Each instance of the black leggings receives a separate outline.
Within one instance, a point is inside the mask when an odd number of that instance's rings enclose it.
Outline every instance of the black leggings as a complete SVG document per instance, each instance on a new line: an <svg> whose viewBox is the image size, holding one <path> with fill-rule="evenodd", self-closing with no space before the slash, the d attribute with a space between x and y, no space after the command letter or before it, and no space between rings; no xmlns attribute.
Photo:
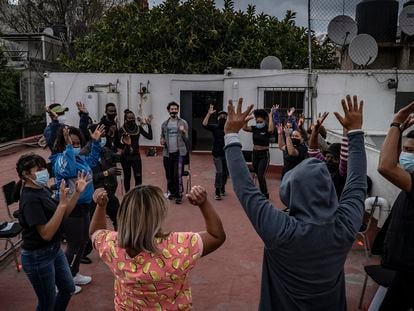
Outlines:
<svg viewBox="0 0 414 311"><path fill-rule="evenodd" d="M75 276L79 271L80 260L83 256L84 251L87 243L89 239L89 226L90 222L89 209L89 204L82 204L75 207L76 211L72 213L69 217L65 218L63 223L64 227L64 231L67 242L67 246L65 254L66 256L71 270L72 276Z"/></svg>
<svg viewBox="0 0 414 311"><path fill-rule="evenodd" d="M253 150L252 157L252 163L254 171L258 179L260 190L267 198L269 196L268 191L266 180L266 175L269 165L270 156L268 150Z"/></svg>
<svg viewBox="0 0 414 311"><path fill-rule="evenodd" d="M131 170L132 168L134 175L135 182L135 186L142 185L142 164L140 155L139 154L132 157L130 157L126 156L121 158L121 165L123 170L124 178L124 188L126 193L130 190Z"/></svg>

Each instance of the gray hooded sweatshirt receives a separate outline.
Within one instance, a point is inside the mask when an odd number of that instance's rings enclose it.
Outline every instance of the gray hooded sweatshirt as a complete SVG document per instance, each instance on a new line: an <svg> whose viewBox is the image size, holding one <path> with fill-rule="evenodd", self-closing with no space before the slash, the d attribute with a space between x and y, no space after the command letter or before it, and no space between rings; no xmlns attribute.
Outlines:
<svg viewBox="0 0 414 311"><path fill-rule="evenodd" d="M346 302L344 272L344 263L362 222L366 192L366 159L363 133L360 131L349 134L349 152L347 181L339 204L331 177L325 163L313 158L307 159L286 174L280 187L280 197L283 203L291 209L289 215L275 208L260 192L254 185L243 157L240 143L230 143L225 148L227 163L235 192L252 224L265 244L263 262L260 310L286 311L303 310L339 311L346 310Z"/></svg>

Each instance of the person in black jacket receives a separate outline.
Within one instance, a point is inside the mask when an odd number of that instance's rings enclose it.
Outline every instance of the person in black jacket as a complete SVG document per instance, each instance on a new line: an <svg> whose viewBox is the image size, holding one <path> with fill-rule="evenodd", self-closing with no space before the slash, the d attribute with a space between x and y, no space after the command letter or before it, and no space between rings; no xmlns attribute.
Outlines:
<svg viewBox="0 0 414 311"><path fill-rule="evenodd" d="M227 117L227 112L223 111L218 112L217 117L217 124L209 124L209 120L211 115L215 113L214 106L210 105L208 112L203 121L202 124L203 127L211 132L213 136L213 140L212 153L215 167L216 171L215 178L215 199L220 200L225 194L225 187L228 177L228 173L226 161L224 151L224 125L226 121Z"/></svg>
<svg viewBox="0 0 414 311"><path fill-rule="evenodd" d="M125 192L128 192L130 188L131 168L134 172L135 184L137 186L142 184L142 165L139 148L139 140L141 133L146 139L152 140L153 137L151 123L152 119L150 116L144 120L137 118L140 124L137 124L135 116L133 112L128 109L124 111L125 115L125 121L119 132L121 138L121 142L124 146L121 155L121 163L124 175L124 186ZM147 125L148 132L143 129L143 124Z"/></svg>
<svg viewBox="0 0 414 311"><path fill-rule="evenodd" d="M382 264L385 268L396 270L396 275L389 288L380 308L381 311L405 311L414 306L414 228L414 131L410 131L407 135L406 141L402 145L401 141L403 131L414 124L414 118L411 113L414 113L414 102L413 102L397 112L394 118L384 142L382 146L379 163L378 170L380 174L393 184L402 190L393 205L391 214L384 225L388 225L385 237L383 248Z"/></svg>

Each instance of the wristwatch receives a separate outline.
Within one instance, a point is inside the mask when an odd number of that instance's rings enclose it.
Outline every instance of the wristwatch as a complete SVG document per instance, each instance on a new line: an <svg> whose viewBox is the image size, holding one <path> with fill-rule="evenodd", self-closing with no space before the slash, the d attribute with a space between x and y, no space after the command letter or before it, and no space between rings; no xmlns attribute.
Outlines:
<svg viewBox="0 0 414 311"><path fill-rule="evenodd" d="M390 127L394 127L392 126L397 127L402 133L404 130L404 125L403 123L393 122L390 124Z"/></svg>

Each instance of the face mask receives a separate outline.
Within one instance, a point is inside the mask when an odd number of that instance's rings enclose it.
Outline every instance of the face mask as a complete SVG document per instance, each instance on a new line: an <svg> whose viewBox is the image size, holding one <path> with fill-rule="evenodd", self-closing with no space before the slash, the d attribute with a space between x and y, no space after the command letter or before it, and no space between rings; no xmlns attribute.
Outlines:
<svg viewBox="0 0 414 311"><path fill-rule="evenodd" d="M107 141L106 137L102 137L100 141L101 148L102 147L104 147L106 145Z"/></svg>
<svg viewBox="0 0 414 311"><path fill-rule="evenodd" d="M414 155L413 153L405 152L401 152L399 159L399 161L401 165L404 169L405 170L410 173L414 171Z"/></svg>
<svg viewBox="0 0 414 311"><path fill-rule="evenodd" d="M81 155L80 154L81 148L79 147L75 148L73 148L73 149L75 156Z"/></svg>
<svg viewBox="0 0 414 311"><path fill-rule="evenodd" d="M57 119L60 124L65 124L66 120L66 117L63 115L59 115Z"/></svg>
<svg viewBox="0 0 414 311"><path fill-rule="evenodd" d="M36 179L31 181L35 184L40 187L46 187L48 183L49 179L49 174L47 169L46 169L39 171L35 173Z"/></svg>
<svg viewBox="0 0 414 311"><path fill-rule="evenodd" d="M170 116L173 118L176 118L178 114L178 112L170 112Z"/></svg>
<svg viewBox="0 0 414 311"><path fill-rule="evenodd" d="M116 117L118 115L115 113L113 114L107 114L107 117L108 119L113 121Z"/></svg>
<svg viewBox="0 0 414 311"><path fill-rule="evenodd" d="M339 163L336 163L332 161L326 161L326 164L329 172L332 173L336 172L339 168Z"/></svg>
<svg viewBox="0 0 414 311"><path fill-rule="evenodd" d="M128 126L134 126L136 124L135 120L127 120L126 122Z"/></svg>
<svg viewBox="0 0 414 311"><path fill-rule="evenodd" d="M300 139L294 138L290 139L292 140L293 145L299 145L301 143Z"/></svg>
<svg viewBox="0 0 414 311"><path fill-rule="evenodd" d="M256 123L256 128L260 129L264 128L266 124L264 123Z"/></svg>

